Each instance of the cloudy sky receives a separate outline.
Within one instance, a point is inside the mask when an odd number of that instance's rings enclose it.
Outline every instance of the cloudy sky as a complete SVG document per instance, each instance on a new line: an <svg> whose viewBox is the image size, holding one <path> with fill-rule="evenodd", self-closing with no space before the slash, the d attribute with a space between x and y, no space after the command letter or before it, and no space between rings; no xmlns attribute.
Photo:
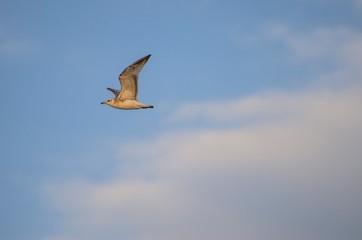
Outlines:
<svg viewBox="0 0 362 240"><path fill-rule="evenodd" d="M150 240L201 240L306 240L362 240L362 109L362 0L244 0L122 1L110 0L102 1L0 0L0 101L1 110L0 141L0 238L10 240ZM153 54L140 75L139 100L156 108L137 111L122 111L98 104L112 96L105 87L119 88L117 75L132 62L148 54Z"/></svg>

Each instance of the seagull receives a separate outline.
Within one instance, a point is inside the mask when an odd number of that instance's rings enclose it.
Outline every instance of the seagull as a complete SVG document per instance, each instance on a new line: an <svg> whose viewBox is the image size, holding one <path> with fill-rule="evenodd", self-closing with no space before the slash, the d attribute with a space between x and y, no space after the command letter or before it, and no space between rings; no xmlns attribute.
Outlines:
<svg viewBox="0 0 362 240"><path fill-rule="evenodd" d="M141 58L133 63L123 70L123 71L118 77L121 87L121 91L110 88L106 88L114 94L115 94L115 98L113 98L101 103L101 104L105 104L110 106L114 108L126 110L138 109L153 108L153 106L145 104L138 102L137 94L138 92L138 76L143 67L151 56L150 54Z"/></svg>

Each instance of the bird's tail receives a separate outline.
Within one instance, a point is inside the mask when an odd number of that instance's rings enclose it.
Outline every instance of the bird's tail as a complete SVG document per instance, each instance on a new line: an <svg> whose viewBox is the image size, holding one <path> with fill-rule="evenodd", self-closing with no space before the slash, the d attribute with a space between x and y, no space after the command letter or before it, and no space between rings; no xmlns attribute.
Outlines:
<svg viewBox="0 0 362 240"><path fill-rule="evenodd" d="M154 108L154 106L142 103L139 102L138 101L137 106L142 109L150 108Z"/></svg>

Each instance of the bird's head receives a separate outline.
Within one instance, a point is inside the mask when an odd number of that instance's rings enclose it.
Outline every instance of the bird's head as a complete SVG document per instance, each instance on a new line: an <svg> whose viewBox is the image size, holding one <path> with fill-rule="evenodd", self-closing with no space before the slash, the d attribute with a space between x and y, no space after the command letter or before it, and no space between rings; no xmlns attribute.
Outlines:
<svg viewBox="0 0 362 240"><path fill-rule="evenodd" d="M107 100L103 102L100 103L102 104L106 104L110 106L111 106L115 103L115 99L111 99Z"/></svg>

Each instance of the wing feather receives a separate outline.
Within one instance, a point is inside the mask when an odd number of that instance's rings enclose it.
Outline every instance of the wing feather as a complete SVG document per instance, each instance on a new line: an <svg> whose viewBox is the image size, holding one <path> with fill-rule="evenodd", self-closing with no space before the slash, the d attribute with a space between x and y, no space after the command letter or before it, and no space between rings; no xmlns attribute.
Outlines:
<svg viewBox="0 0 362 240"><path fill-rule="evenodd" d="M131 99L133 100L137 100L138 88L138 76L143 67L146 63L150 57L152 55L148 55L144 57L131 64L131 65L124 69L124 71L119 75L119 79L121 87L121 91L118 96L117 98L121 100Z"/></svg>
<svg viewBox="0 0 362 240"><path fill-rule="evenodd" d="M115 93L115 97L117 97L119 95L120 91L112 88L107 88L107 90L111 91L114 95Z"/></svg>

